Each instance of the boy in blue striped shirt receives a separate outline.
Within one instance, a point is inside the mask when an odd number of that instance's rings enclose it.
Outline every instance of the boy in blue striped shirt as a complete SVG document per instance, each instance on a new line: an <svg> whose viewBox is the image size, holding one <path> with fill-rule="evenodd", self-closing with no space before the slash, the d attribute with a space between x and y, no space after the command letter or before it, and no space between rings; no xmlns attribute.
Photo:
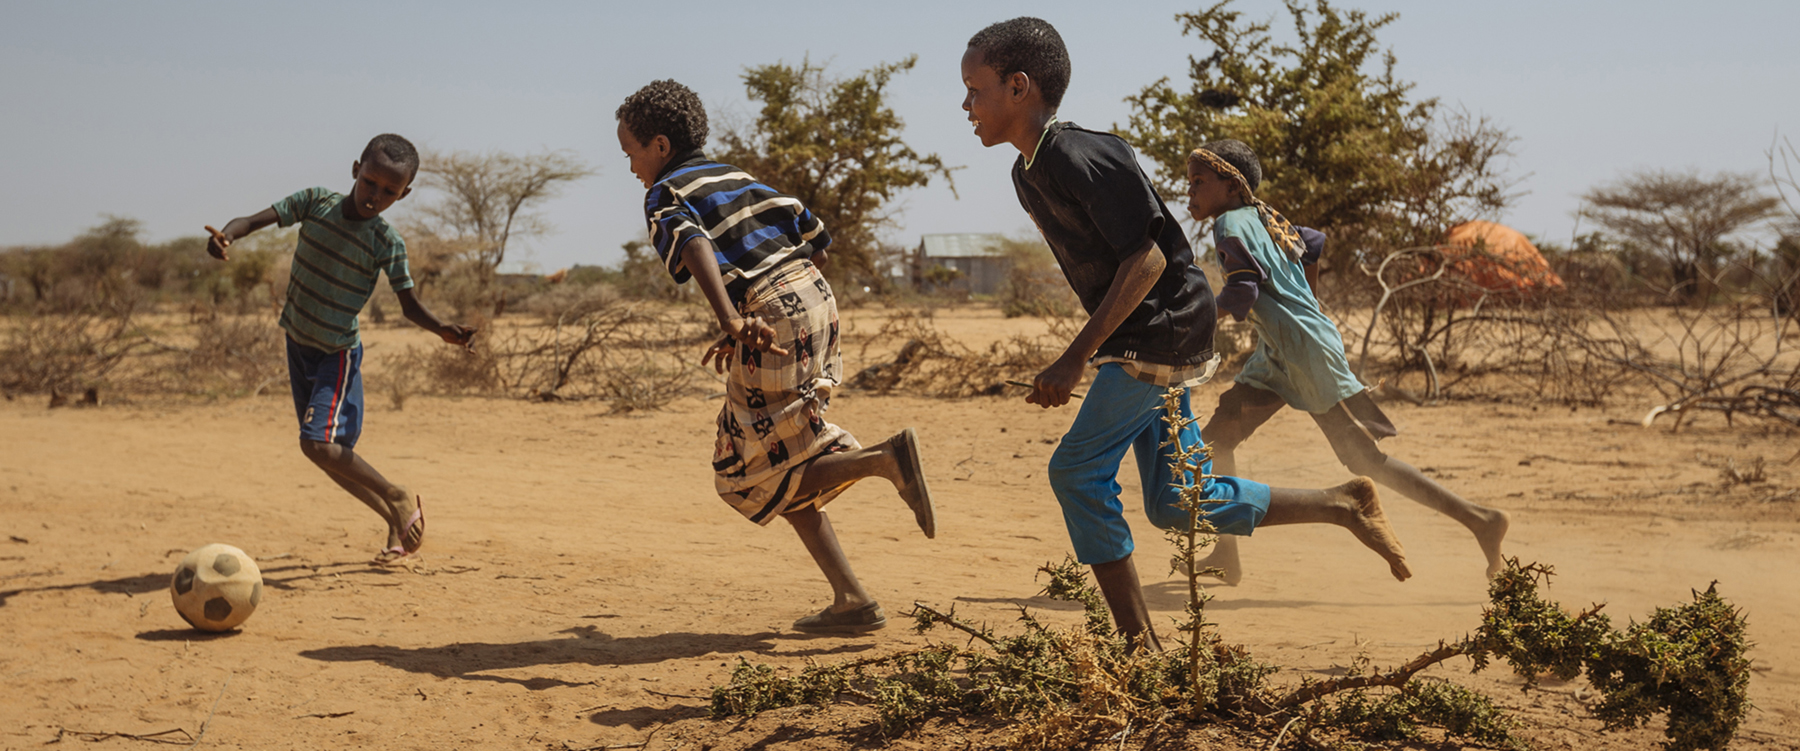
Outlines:
<svg viewBox="0 0 1800 751"><path fill-rule="evenodd" d="M709 128L704 108L696 94L673 80L656 80L628 97L616 112L618 140L634 174L646 188L646 221L656 250L677 283L693 280L712 308L723 336L701 358L728 377L712 459L717 494L748 520L764 526L781 517L793 527L835 592L832 604L793 623L797 632L859 634L885 627L886 614L854 574L823 508L856 481L877 476L892 482L927 538L935 536L935 516L914 430L909 428L876 446L862 447L848 431L823 419L841 375L838 316L831 287L821 275L831 238L820 220L795 197L778 192L734 166L713 161L702 153Z"/></svg>
<svg viewBox="0 0 1800 751"><path fill-rule="evenodd" d="M408 268L404 242L380 214L409 194L420 163L415 146L398 135L384 134L372 139L352 168L354 185L348 196L323 188L310 188L294 194L251 216L236 218L212 234L207 250L215 258L229 261L228 248L234 240L269 225L301 225L280 323L286 334L291 388L299 421L301 451L339 485L382 517L389 529L386 548L374 560L381 565L396 563L420 549L425 527L421 500L382 476L353 450L360 434L363 410L362 353L357 316L374 291L378 275L385 272L407 319L453 344L467 346L475 329L442 322L417 299Z"/></svg>

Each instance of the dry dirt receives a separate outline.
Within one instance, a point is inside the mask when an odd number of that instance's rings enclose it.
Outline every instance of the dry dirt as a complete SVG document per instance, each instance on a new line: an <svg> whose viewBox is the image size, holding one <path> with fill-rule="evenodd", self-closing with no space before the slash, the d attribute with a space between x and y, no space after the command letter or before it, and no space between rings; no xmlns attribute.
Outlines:
<svg viewBox="0 0 1800 751"><path fill-rule="evenodd" d="M865 709L785 710L745 722L705 720L706 695L739 658L784 665L867 656L924 643L900 624L866 638L806 638L787 624L825 604L830 591L790 531L747 524L714 496L707 463L716 403L696 395L653 414L609 415L605 404L413 397L396 411L373 371L362 453L388 476L424 495L430 521L427 545L410 571L366 566L381 541L381 523L300 457L286 394L205 403L141 400L94 409L50 409L35 395L0 405L0 749L96 739L102 748L136 748L149 742L116 735L182 730L159 738L212 748L595 748L702 749L959 748L1004 740L1006 729L941 719L917 734L885 741L870 733ZM1389 404L1404 432L1385 446L1471 498L1513 512L1508 553L1557 568L1551 595L1574 608L1601 600L1618 625L1713 582L1748 614L1754 646L1753 710L1734 748L1800 748L1800 444L1795 435L1700 417L1677 433L1636 426L1643 403L1596 410L1464 401L1430 408ZM916 425L938 501L939 539L924 540L891 489L866 482L834 502L829 511L856 570L893 616L915 599L1006 626L1022 604L1072 624L1077 613L1036 596L1035 567L1063 557L1069 545L1042 469L1072 412L1039 410L1015 397L949 401L842 391L830 417L868 441ZM1388 508L1418 576L1396 584L1380 561L1337 528L1271 528L1243 546L1249 575L1239 587L1218 587L1208 613L1226 636L1285 668L1278 682L1334 674L1364 651L1379 665L1399 662L1475 626L1485 598L1482 561L1472 537L1448 520L1393 495ZM238 545L260 561L269 592L242 630L213 637L185 628L165 591L174 565L186 551L212 541ZM1656 729L1602 736L1583 712L1581 685L1551 685L1524 694L1503 667L1472 677L1458 660L1429 673L1479 687L1520 712L1540 748L1652 748ZM1244 475L1286 486L1334 485L1347 477L1308 418L1282 413L1239 453ZM1128 502L1153 611L1174 618L1185 590L1157 564L1168 547ZM977 308L948 315L944 326L977 341L1029 326ZM1173 747L1264 748L1269 741L1200 730ZM429 336L386 328L369 334L371 359ZM1766 481L1725 487L1721 468L1766 460ZM1199 393L1195 406L1210 407L1221 383ZM1134 499L1135 471L1120 477Z"/></svg>

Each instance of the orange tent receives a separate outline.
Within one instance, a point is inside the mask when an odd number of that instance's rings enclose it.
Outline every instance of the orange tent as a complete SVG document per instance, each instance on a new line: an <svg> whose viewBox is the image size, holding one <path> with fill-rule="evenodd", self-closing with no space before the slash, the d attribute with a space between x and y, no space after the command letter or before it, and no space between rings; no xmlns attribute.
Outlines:
<svg viewBox="0 0 1800 751"><path fill-rule="evenodd" d="M1450 229L1441 250L1450 266L1451 273L1492 292L1519 295L1551 291L1562 288L1565 284L1552 269L1537 248L1521 233L1507 226L1477 219L1459 224Z"/></svg>

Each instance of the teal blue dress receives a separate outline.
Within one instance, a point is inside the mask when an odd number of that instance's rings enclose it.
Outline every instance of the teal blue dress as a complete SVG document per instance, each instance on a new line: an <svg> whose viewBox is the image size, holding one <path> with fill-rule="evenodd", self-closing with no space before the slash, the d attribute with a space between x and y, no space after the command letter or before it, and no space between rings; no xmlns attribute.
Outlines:
<svg viewBox="0 0 1800 751"><path fill-rule="evenodd" d="M1213 236L1227 274L1226 285L1253 275L1256 279L1256 297L1246 317L1257 333L1257 344L1235 382L1277 393L1289 406L1317 414L1328 412L1333 406L1366 390L1349 366L1341 334L1333 323L1322 311L1304 275L1303 267L1275 245L1260 221L1256 209L1248 206L1226 212L1214 221Z"/></svg>

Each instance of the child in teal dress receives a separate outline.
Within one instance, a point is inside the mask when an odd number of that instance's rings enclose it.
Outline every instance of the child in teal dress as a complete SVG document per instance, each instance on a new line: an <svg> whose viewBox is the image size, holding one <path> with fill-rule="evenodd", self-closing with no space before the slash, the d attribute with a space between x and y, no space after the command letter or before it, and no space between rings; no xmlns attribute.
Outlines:
<svg viewBox="0 0 1800 751"><path fill-rule="evenodd" d="M1255 152L1240 141L1228 140L1207 143L1189 155L1189 211L1196 220L1213 220L1213 237L1226 278L1216 304L1239 320L1249 320L1257 333L1257 346L1202 431L1211 443L1216 473L1235 475L1235 448L1285 405L1308 412L1324 433L1341 462L1355 474L1364 475L1462 523L1475 535L1486 558L1490 577L1501 567L1501 543L1510 524L1506 512L1474 504L1427 478L1411 465L1383 453L1376 442L1397 433L1349 366L1340 334L1335 325L1322 311L1307 279L1303 259L1316 260L1325 240L1322 234L1296 227L1253 194L1262 176ZM1235 538L1226 536L1204 564L1223 569L1228 583L1242 578Z"/></svg>

